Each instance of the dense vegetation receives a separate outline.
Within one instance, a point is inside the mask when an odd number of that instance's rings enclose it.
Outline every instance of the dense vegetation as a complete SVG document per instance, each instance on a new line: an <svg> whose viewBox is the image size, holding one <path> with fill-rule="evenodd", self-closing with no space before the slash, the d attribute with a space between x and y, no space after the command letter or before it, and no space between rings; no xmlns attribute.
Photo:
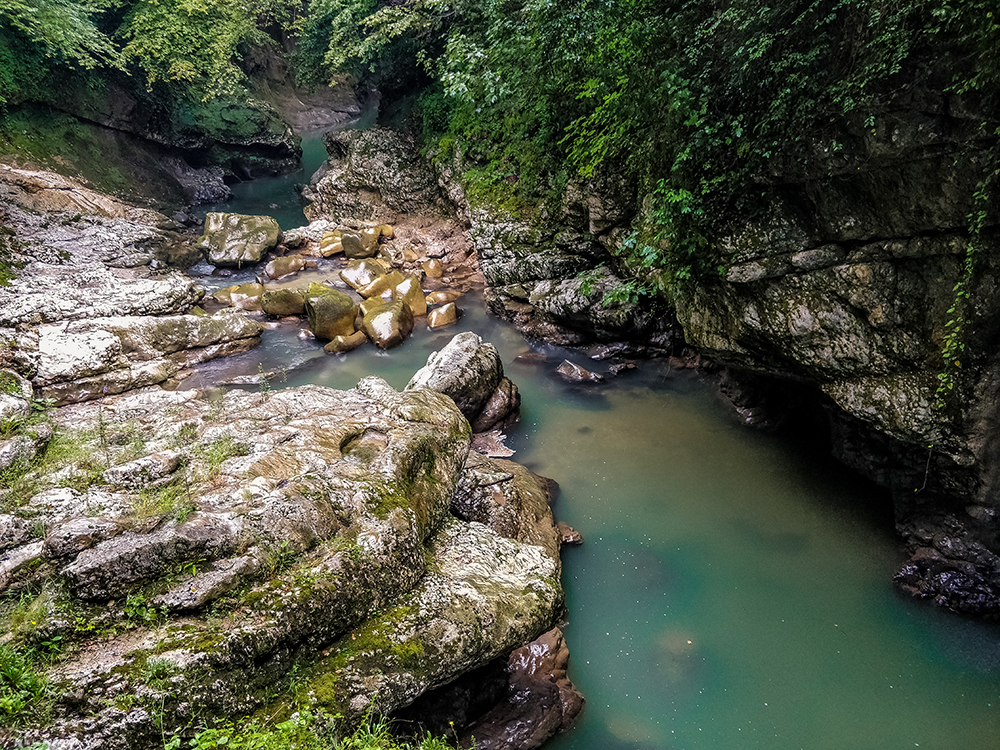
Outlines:
<svg viewBox="0 0 1000 750"><path fill-rule="evenodd" d="M655 197L652 214L655 232L631 244L634 264L669 269L675 279L711 271L719 259L706 250L729 217L754 208L749 186L769 174L801 166L815 156L817 143L835 152L837 124L846 117L869 126L886 102L929 78L954 91L992 96L1000 82L1000 21L990 0L795 0L774 4L752 0L291 0L0 0L0 102L17 103L51 91L51 78L72 71L118 70L177 95L205 99L238 91L246 79L238 64L246 51L284 33L295 41L289 55L302 83L328 82L337 75L413 78L414 65L427 72L420 111L426 138L461 150L482 185L530 201L562 186L571 175L615 171Z"/></svg>

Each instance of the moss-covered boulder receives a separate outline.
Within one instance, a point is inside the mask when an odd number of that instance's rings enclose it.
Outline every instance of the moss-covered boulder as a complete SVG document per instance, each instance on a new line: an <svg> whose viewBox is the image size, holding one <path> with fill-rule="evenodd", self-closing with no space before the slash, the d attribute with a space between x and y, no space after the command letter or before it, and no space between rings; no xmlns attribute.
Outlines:
<svg viewBox="0 0 1000 750"><path fill-rule="evenodd" d="M311 291L304 296L304 309L309 321L310 329L317 338L330 340L340 336L349 336L355 332L355 322L359 307L347 294L331 288L320 291Z"/></svg>

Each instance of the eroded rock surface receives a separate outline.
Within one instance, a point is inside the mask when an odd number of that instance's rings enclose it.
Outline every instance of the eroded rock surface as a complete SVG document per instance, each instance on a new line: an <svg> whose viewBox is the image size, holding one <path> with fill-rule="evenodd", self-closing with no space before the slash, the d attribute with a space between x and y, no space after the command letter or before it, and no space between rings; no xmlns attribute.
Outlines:
<svg viewBox="0 0 1000 750"><path fill-rule="evenodd" d="M149 389L58 410L58 424L85 444L85 460L103 456L108 465L99 476L75 462L37 478L36 494L29 498L2 497L46 535L36 540L19 520L7 524L0 561L0 587L12 592L42 578L62 581L72 595L71 608L106 625L49 673L62 695L54 726L18 735L47 742L61 737L81 748L106 748L108 734L127 718L133 743L162 735L149 716L158 705L171 723L177 706L196 705L206 714L247 715L261 707L271 712L290 696L276 697L272 687L293 664L298 665L294 694L301 705L357 718L369 710L390 712L465 672L506 654L550 627L562 606L557 534L540 480L519 466L471 454L469 424L450 397L419 387L399 393L374 376L345 393L313 385L262 394L233 391L211 404L192 393ZM168 691L147 685L141 664L160 661L172 675ZM39 629L73 640L73 625L49 611ZM207 617L206 606L226 600L223 622ZM74 489L57 486L68 477L85 477ZM160 610L178 613L163 621Z"/></svg>

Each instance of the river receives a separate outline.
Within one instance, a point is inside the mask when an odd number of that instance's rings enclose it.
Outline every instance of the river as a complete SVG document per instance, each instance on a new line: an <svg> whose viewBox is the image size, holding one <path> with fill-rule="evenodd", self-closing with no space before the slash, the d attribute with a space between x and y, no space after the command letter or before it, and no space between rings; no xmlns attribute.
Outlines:
<svg viewBox="0 0 1000 750"><path fill-rule="evenodd" d="M960 617L898 595L890 577L903 558L894 537L888 495L833 463L801 436L762 434L737 425L699 376L650 360L602 385L583 387L562 382L551 372L564 357L599 371L582 353L526 342L511 326L486 314L479 294L460 301L466 314L455 327L434 332L418 325L410 341L386 353L368 345L345 356L326 355L318 342L298 339L297 327L286 324L266 332L262 346L243 355L206 364L184 387L203 387L236 375L273 371L272 389L310 382L346 389L368 374L379 374L397 389L456 333L472 329L496 345L523 398L521 421L507 433L517 461L561 484L555 514L585 534L585 545L563 552L572 678L589 701L576 728L549 743L548 750L608 750L612 748L820 750L922 748L974 750L1000 748L1000 625ZM276 215L285 229L303 222L292 184L314 169L323 149L315 135L304 142L308 162L299 175L237 186L237 197L225 210ZM529 349L549 355L547 364L523 365L513 359ZM252 270L227 280L205 279L212 287L250 279Z"/></svg>

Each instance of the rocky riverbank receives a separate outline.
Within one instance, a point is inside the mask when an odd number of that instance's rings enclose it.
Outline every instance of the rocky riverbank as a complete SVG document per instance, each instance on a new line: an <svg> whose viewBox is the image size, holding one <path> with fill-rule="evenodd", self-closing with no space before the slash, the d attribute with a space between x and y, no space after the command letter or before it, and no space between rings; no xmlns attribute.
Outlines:
<svg viewBox="0 0 1000 750"><path fill-rule="evenodd" d="M168 217L119 202L52 174L5 168L1 177L15 278L0 291L3 346L3 512L0 516L0 579L10 631L0 646L56 655L45 669L52 690L13 709L4 741L82 748L130 747L189 731L212 718L317 710L356 719L370 711L389 713L476 667L504 657L556 624L562 610L558 532L548 506L547 483L517 465L472 451L474 429L487 429L516 417L518 395L493 348L469 333L454 339L401 394L372 377L346 393L313 386L255 393L236 390L210 403L194 391L173 390L192 364L250 348L260 340L266 314L233 305L209 314L204 289L170 266L198 261L204 249ZM455 289L476 274L460 265L469 253L432 219L399 226L396 249L383 248L385 277L397 257L434 284L436 260ZM565 678L565 647L557 634L532 651L553 650L552 676L519 677L559 686L561 700L547 700L543 717L512 719L520 710L512 706L472 731L486 734L489 722L516 723L528 732L490 746L531 748L571 721L583 703ZM273 254L272 263L292 255L323 263L319 248L332 223L325 219ZM345 246L347 233L365 230L355 222L335 238Z"/></svg>

